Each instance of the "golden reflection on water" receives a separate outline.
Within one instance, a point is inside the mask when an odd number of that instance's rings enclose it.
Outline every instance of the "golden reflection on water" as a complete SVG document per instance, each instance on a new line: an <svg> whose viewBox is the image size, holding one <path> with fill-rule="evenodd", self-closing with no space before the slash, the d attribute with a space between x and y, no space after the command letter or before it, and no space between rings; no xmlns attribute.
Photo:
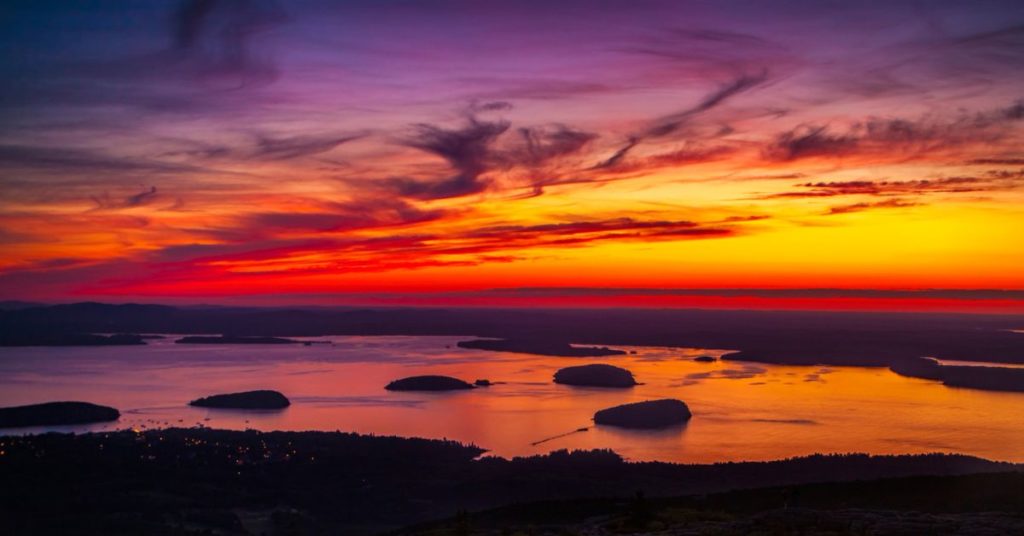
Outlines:
<svg viewBox="0 0 1024 536"><path fill-rule="evenodd" d="M692 357L723 351L635 347L631 355L600 358L560 358L459 349L455 337L333 337L334 345L292 346L207 346L175 345L172 338L141 347L45 348L7 348L0 350L0 406L75 398L120 408L124 416L117 424L72 428L76 430L139 427L204 425L219 428L275 430L335 430L452 439L475 443L500 456L530 455L557 449L611 448L630 459L699 462L775 459L821 452L913 453L958 452L1000 460L1024 462L1024 394L950 388L931 381L902 377L882 368L780 366L737 362L698 363ZM695 415L687 425L660 431L639 432L591 425L592 412L612 405L658 398L682 398ZM550 383L558 367L601 361L629 368L643 385L626 390L569 387ZM264 388L281 390L294 404L281 412L238 412L187 407L188 400L215 393ZM491 387L452 393L392 393L382 387L398 377L427 373L503 382Z"/></svg>

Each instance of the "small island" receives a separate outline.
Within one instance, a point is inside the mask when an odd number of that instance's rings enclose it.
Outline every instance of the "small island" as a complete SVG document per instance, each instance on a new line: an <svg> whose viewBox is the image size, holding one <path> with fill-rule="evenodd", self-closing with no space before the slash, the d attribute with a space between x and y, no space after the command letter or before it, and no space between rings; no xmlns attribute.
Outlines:
<svg viewBox="0 0 1024 536"><path fill-rule="evenodd" d="M404 378L392 381L384 388L391 391L442 391L465 390L475 388L472 384L456 378L446 376L434 375L425 375Z"/></svg>
<svg viewBox="0 0 1024 536"><path fill-rule="evenodd" d="M457 346L461 348L503 352L510 352L537 355L568 357L597 357L613 355L626 355L625 351L603 347L573 346L567 342L542 339L533 340L521 339L477 339L457 342Z"/></svg>
<svg viewBox="0 0 1024 536"><path fill-rule="evenodd" d="M716 362L717 358L713 356L707 355L702 355L692 359L697 362L707 363Z"/></svg>
<svg viewBox="0 0 1024 536"><path fill-rule="evenodd" d="M222 335L220 336L187 336L175 341L178 344L299 344L301 341L277 337L263 336L234 336Z"/></svg>
<svg viewBox="0 0 1024 536"><path fill-rule="evenodd" d="M244 392L212 395L194 400L189 403L190 406L224 409L250 409L265 410L282 409L289 406L290 402L282 393L271 390L255 390Z"/></svg>
<svg viewBox="0 0 1024 536"><path fill-rule="evenodd" d="M70 425L114 421L120 417L119 411L113 408L85 402L71 401L59 401L37 404L4 408L0 408L0 428Z"/></svg>
<svg viewBox="0 0 1024 536"><path fill-rule="evenodd" d="M596 424L639 429L648 429L663 428L686 423L692 416L688 407L683 401L674 399L662 399L621 405L601 410L595 413L593 419Z"/></svg>
<svg viewBox="0 0 1024 536"><path fill-rule="evenodd" d="M631 372L623 368L605 364L590 364L563 368L557 371L554 376L554 383L577 386L624 388L632 387L638 384L635 380Z"/></svg>

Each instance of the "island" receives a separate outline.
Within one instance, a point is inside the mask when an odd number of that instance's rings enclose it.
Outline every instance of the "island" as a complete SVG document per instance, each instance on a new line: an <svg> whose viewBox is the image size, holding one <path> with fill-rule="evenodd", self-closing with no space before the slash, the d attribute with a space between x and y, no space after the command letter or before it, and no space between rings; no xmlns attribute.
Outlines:
<svg viewBox="0 0 1024 536"><path fill-rule="evenodd" d="M978 389L994 391L1024 392L1024 368L975 365L946 365L933 358L927 357L901 359L893 362L889 367L893 372L905 376L940 381L946 386Z"/></svg>
<svg viewBox="0 0 1024 536"><path fill-rule="evenodd" d="M119 411L115 408L77 401L59 401L12 407L0 408L0 428L70 425L114 421L120 417Z"/></svg>
<svg viewBox="0 0 1024 536"><path fill-rule="evenodd" d="M688 407L683 401L674 399L661 399L620 405L598 411L594 415L593 419L596 424L616 426L626 428L647 429L662 428L686 423L692 416Z"/></svg>
<svg viewBox="0 0 1024 536"><path fill-rule="evenodd" d="M190 406L225 409L252 409L265 410L282 409L290 406L290 401L282 393L271 390L255 390L244 392L212 395L194 400L189 403Z"/></svg>
<svg viewBox="0 0 1024 536"><path fill-rule="evenodd" d="M705 363L716 362L717 358L713 356L707 355L700 355L702 356L695 357L693 360L697 362L701 362Z"/></svg>
<svg viewBox="0 0 1024 536"><path fill-rule="evenodd" d="M297 344L303 341L269 336L233 336L224 335L220 336L187 336L175 341L178 344Z"/></svg>
<svg viewBox="0 0 1024 536"><path fill-rule="evenodd" d="M638 384L635 380L631 372L626 369L606 364L588 364L590 365L573 366L560 369L554 375L554 382L560 384L578 386L624 388L632 387Z"/></svg>
<svg viewBox="0 0 1024 536"><path fill-rule="evenodd" d="M456 343L458 347L466 349L475 349L491 351L521 353L537 355L568 357L597 357L615 355L626 355L625 351L613 349L607 347L573 346L567 342L545 339L475 339Z"/></svg>
<svg viewBox="0 0 1024 536"><path fill-rule="evenodd" d="M390 382L384 389L394 391L448 391L473 389L474 385L459 379L451 377L438 375L423 375L404 378Z"/></svg>

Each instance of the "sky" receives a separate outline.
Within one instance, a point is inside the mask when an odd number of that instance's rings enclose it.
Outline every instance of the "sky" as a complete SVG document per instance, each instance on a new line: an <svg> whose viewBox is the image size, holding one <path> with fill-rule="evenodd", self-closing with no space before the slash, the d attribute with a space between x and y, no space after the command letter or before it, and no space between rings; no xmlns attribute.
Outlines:
<svg viewBox="0 0 1024 536"><path fill-rule="evenodd" d="M188 303L450 305L632 305L1024 311L1024 3L1017 1L760 2L606 1L306 1L234 0L49 2L14 0L0 11L0 300Z"/></svg>

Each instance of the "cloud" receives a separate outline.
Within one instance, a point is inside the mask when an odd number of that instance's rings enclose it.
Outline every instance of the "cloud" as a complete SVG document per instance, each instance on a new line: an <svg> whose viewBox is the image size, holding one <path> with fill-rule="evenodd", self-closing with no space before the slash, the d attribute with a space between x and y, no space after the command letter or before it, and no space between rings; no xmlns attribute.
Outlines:
<svg viewBox="0 0 1024 536"><path fill-rule="evenodd" d="M113 173L120 172L143 173L193 173L205 170L201 167L141 158L116 156L89 149L70 148L24 145L0 145L0 169L31 170L39 172L52 172L64 175L70 172L92 172Z"/></svg>
<svg viewBox="0 0 1024 536"><path fill-rule="evenodd" d="M363 137L362 135L326 136L317 136L305 135L276 138L268 137L260 137L255 150L250 154L253 158L265 160L286 160L323 153L331 150L340 145Z"/></svg>
<svg viewBox="0 0 1024 536"><path fill-rule="evenodd" d="M361 198L343 203L320 203L321 207L329 210L314 212L261 212L245 216L241 222L240 234L255 233L272 235L282 231L316 232L318 233L348 231L360 229L375 229L429 222L443 217L446 213L441 210L422 210L400 199L375 199Z"/></svg>
<svg viewBox="0 0 1024 536"><path fill-rule="evenodd" d="M794 185L802 190L763 195L759 199L802 198L834 197L855 195L876 196L901 196L943 193L948 194L1009 190L1023 186L1018 180L1022 173L999 171L993 171L983 176L964 176L930 179L895 181L824 181L808 182Z"/></svg>
<svg viewBox="0 0 1024 536"><path fill-rule="evenodd" d="M968 161L967 163L973 165L1024 165L1024 158L980 158Z"/></svg>
<svg viewBox="0 0 1024 536"><path fill-rule="evenodd" d="M92 210L114 210L131 208L148 205L157 195L157 190L156 186L152 186L141 192L118 199L112 198L108 192L104 192L103 194L90 196L90 198L97 206Z"/></svg>
<svg viewBox="0 0 1024 536"><path fill-rule="evenodd" d="M392 178L385 182L400 196L426 200L459 197L479 193L487 189L489 183L482 177L492 166L492 144L509 129L510 123L506 121L482 121L471 115L467 119L467 125L458 129L446 129L430 124L417 125L417 135L404 143L409 146L439 156L447 161L456 174L441 180L426 181L404 178Z"/></svg>
<svg viewBox="0 0 1024 536"><path fill-rule="evenodd" d="M664 138L677 133L695 117L721 105L731 98L764 83L768 77L768 71L764 70L757 74L744 74L725 84L707 95L695 105L684 110L663 116L654 120L644 129L627 137L626 142L610 156L595 165L594 169L614 168L620 165L631 151L646 140Z"/></svg>
<svg viewBox="0 0 1024 536"><path fill-rule="evenodd" d="M522 165L535 167L543 165L553 160L580 152L592 141L599 136L594 133L581 131L562 124L555 124L547 127L524 127L517 130L522 142L520 146L507 151L502 156L506 162L513 165Z"/></svg>
<svg viewBox="0 0 1024 536"><path fill-rule="evenodd" d="M793 161L808 158L834 158L852 155L870 155L901 159L913 158L939 150L974 145L992 144L1003 140L1009 135L1005 128L1010 123L1020 120L1024 112L1024 105L1018 102L1007 107L973 114L962 113L950 119L928 116L917 119L871 117L853 124L843 131L835 131L828 125L805 124L780 134L762 151L767 160L780 161Z"/></svg>
<svg viewBox="0 0 1024 536"><path fill-rule="evenodd" d="M276 74L274 67L254 52L250 41L254 34L277 25L288 19L285 13L275 2L263 0L184 0L178 9L172 25L173 50L179 57L192 62L204 72L237 76L242 85L273 78Z"/></svg>
<svg viewBox="0 0 1024 536"><path fill-rule="evenodd" d="M870 203L858 203L831 207L825 215L835 215L844 214L882 208L908 208L921 205L919 203L897 199L892 199L883 201Z"/></svg>

